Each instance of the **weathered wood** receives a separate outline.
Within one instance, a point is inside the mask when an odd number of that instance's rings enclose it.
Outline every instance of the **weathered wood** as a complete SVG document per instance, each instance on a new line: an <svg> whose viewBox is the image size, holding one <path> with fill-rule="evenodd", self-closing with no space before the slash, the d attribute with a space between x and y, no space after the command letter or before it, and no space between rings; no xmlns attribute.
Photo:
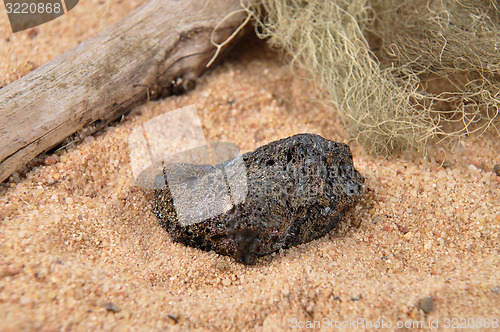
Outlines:
<svg viewBox="0 0 500 332"><path fill-rule="evenodd" d="M202 73L216 49L210 42L210 36L216 25L215 40L219 42L231 35L244 20L245 15L241 12L225 17L240 8L239 0L182 0L151 0L119 22L18 80L0 89L0 183L16 170L39 154L55 146L67 137L86 126L98 122L109 123L147 99L171 94L190 87L195 79Z"/></svg>

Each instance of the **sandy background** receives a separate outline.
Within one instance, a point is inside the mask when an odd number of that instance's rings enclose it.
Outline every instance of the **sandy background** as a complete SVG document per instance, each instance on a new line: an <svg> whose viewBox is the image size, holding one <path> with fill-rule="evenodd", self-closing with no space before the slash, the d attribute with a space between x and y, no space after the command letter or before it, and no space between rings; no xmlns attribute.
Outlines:
<svg viewBox="0 0 500 332"><path fill-rule="evenodd" d="M347 322L362 318L395 326L398 321L421 321L426 327L432 321L444 330L447 318L475 318L474 325L500 319L500 233L499 178L492 170L500 161L500 140L492 132L481 138L470 138L452 146L432 145L425 156L419 153L387 158L370 157L354 142L349 142L338 117L321 103L315 83L296 78L276 54L256 43L238 49L220 66L203 77L195 90L186 95L148 103L108 128L73 148L48 155L45 164L31 170L26 177L13 176L0 187L0 331L163 330L276 330L291 329L299 321ZM351 144L356 168L367 178L366 185L370 190L367 200L346 219L339 229L320 239L261 259L256 266L243 266L229 258L173 243L150 212L149 194L134 185L128 155L127 138L134 127L160 114L190 104L197 105L207 140L235 142L245 153L271 141L298 133L309 132ZM108 12L104 1L85 0L68 14L29 31L12 34L4 10L0 5L0 86L7 84L74 46L123 16L144 1L110 1ZM425 315L419 303L423 297L433 297L434 309ZM445 159L447 168L439 166Z"/></svg>

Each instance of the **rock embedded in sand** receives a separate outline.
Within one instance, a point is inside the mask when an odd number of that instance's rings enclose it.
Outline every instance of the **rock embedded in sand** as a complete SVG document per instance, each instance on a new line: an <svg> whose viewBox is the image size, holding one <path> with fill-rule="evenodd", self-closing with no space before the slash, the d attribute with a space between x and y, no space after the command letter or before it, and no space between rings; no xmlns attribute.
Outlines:
<svg viewBox="0 0 500 332"><path fill-rule="evenodd" d="M164 169L164 178L168 179L166 188L155 190L152 209L162 225L170 234L175 241L207 251L212 250L218 253L231 256L246 264L253 264L258 257L321 237L334 228L348 209L359 200L364 179L354 167L350 150L346 144L331 141L314 134L300 134L288 138L272 142L240 157L244 170L244 176L234 177L238 158L215 166L183 164L168 164ZM185 197L195 198L193 206L199 206L199 211L207 209L206 202L218 197L218 192L228 191L231 197L229 204L225 203L225 212L194 223L184 223L179 220L176 208L183 202L175 201L169 187L174 183L183 185L182 192ZM211 174L224 174L227 185L221 185L221 181L215 181ZM210 187L214 193L202 194L201 186Z"/></svg>
<svg viewBox="0 0 500 332"><path fill-rule="evenodd" d="M498 176L500 176L500 164L495 164L493 168L493 172Z"/></svg>
<svg viewBox="0 0 500 332"><path fill-rule="evenodd" d="M419 305L421 310L425 313L427 314L431 312L434 308L434 302L432 297L426 296L428 297L423 297L420 301Z"/></svg>

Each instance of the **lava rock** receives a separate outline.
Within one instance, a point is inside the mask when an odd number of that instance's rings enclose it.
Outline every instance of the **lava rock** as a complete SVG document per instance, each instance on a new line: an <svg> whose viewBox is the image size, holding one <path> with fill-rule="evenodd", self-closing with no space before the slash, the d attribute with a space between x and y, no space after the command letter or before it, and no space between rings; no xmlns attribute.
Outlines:
<svg viewBox="0 0 500 332"><path fill-rule="evenodd" d="M261 256L322 237L336 226L347 210L359 200L364 179L354 167L350 150L346 144L331 141L314 134L300 134L259 147L254 151L215 166L183 164L169 164L165 166L162 179L167 186L154 192L152 210L165 230L178 242L208 251L212 250L220 254L232 256L242 263L253 264ZM211 217L194 222L181 222L177 213L182 210L183 220L187 211L193 211L193 216L201 211L212 212ZM217 207L213 207L213 202L221 202ZM179 209L183 204L191 209ZM221 192L230 192L224 197ZM217 178L213 174L224 175ZM186 204L183 197L188 197Z"/></svg>

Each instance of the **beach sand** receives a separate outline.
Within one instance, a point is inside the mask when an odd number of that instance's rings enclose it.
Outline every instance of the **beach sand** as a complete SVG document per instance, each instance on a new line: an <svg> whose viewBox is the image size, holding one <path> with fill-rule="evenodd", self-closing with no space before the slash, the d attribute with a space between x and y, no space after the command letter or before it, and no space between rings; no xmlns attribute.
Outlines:
<svg viewBox="0 0 500 332"><path fill-rule="evenodd" d="M431 325L449 331L453 325L475 327L500 325L500 177L493 172L494 165L500 163L500 140L493 133L465 139L453 145L431 144L426 153L414 152L392 157L372 157L348 137L338 116L321 102L317 84L294 75L279 55L265 48L261 42L246 47L240 46L220 65L201 78L193 91L185 95L147 103L100 132L73 147L46 155L44 164L31 169L26 175L15 175L0 187L0 331L185 330L308 330L306 324L374 330L379 326L396 328L400 324L407 324L407 331ZM131 170L127 140L133 128L156 116L192 104L196 105L207 140L233 142L245 153L274 140L306 132L350 144L355 166L365 177L366 198L349 214L338 228L323 238L261 258L255 266L245 266L228 257L174 243L150 211L150 193L136 186ZM105 1L83 1L68 14L30 31L12 34L5 13L0 14L0 87L76 45L102 28L115 22L143 1L111 2L107 13ZM431 297L433 308L421 304L421 299Z"/></svg>

